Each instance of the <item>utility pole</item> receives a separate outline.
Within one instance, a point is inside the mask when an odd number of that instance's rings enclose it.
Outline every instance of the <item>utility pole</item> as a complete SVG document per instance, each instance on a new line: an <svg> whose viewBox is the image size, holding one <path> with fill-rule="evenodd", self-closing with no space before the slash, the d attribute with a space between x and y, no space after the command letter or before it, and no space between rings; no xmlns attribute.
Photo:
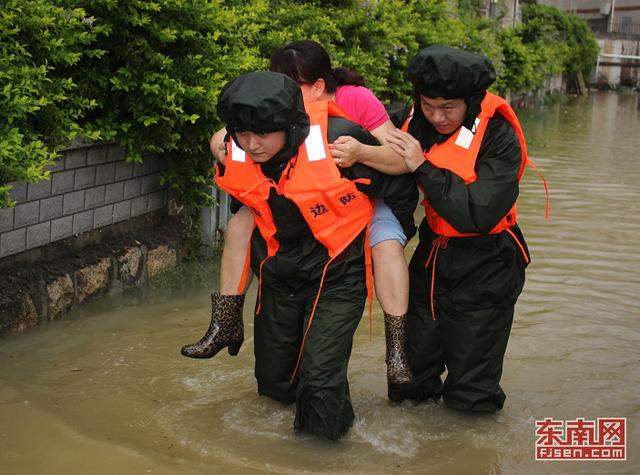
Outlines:
<svg viewBox="0 0 640 475"><path fill-rule="evenodd" d="M609 19L608 32L611 33L613 29L613 24L615 8L615 0L611 0L611 7Z"/></svg>

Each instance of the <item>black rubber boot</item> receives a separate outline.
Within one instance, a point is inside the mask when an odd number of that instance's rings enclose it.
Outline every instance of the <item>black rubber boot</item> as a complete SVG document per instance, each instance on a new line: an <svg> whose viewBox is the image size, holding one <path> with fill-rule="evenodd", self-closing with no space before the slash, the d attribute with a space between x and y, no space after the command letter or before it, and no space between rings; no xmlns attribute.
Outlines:
<svg viewBox="0 0 640 475"><path fill-rule="evenodd" d="M242 316L243 312L244 295L221 295L217 292L212 294L212 313L210 325L205 335L196 343L183 346L181 350L182 355L193 358L210 358L214 356L224 347L228 347L229 354L233 356L237 355L244 339L244 329Z"/></svg>
<svg viewBox="0 0 640 475"><path fill-rule="evenodd" d="M387 381L390 385L403 384L407 384L413 381L413 375L409 365L406 353L406 344L407 340L406 333L406 315L397 316L384 313L384 319L385 325L386 347Z"/></svg>

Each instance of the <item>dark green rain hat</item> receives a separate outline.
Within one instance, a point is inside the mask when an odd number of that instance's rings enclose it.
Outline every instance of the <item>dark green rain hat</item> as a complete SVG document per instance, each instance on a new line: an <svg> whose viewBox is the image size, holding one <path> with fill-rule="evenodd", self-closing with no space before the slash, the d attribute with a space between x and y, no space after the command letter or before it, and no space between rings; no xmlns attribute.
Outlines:
<svg viewBox="0 0 640 475"><path fill-rule="evenodd" d="M477 54L443 45L432 45L420 51L411 62L408 69L410 79L416 91L422 95L434 98L440 97L448 99L467 98L481 94L496 80L496 74L492 62L486 57Z"/></svg>
<svg viewBox="0 0 640 475"><path fill-rule="evenodd" d="M222 90L218 101L217 110L219 116L226 124L229 132L248 131L259 133L265 133L288 130L293 126L308 129L309 119L305 111L301 92L297 83L285 75L272 72L250 72L237 77L226 84Z"/></svg>

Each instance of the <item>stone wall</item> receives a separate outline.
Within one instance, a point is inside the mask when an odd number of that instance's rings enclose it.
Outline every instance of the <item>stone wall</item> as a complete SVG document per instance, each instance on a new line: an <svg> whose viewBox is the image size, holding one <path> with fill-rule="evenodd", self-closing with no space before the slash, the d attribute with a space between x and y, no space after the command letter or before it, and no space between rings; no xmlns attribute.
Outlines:
<svg viewBox="0 0 640 475"><path fill-rule="evenodd" d="M107 294L117 294L129 288L144 288L149 281L165 270L177 265L181 256L181 238L178 230L179 224L167 221L155 227L116 237L88 246L81 251L56 260L16 266L5 270L0 276L0 336L20 332L44 322L59 319L91 299Z"/></svg>
<svg viewBox="0 0 640 475"><path fill-rule="evenodd" d="M52 243L128 220L167 207L167 189L159 184L158 178L160 173L166 166L166 160L155 156L147 156L142 164L126 163L123 149L116 145L90 145L67 149L51 169L50 179L37 183L13 183L12 198L18 203L14 208L0 208L0 259L19 254Z"/></svg>
<svg viewBox="0 0 640 475"><path fill-rule="evenodd" d="M117 145L88 143L68 148L50 169L50 179L37 183L12 183L12 197L16 202L16 207L0 209L0 336L23 330L47 321L57 319L98 295L119 292L129 287L144 287L149 280L179 261L183 242L180 224L168 217L169 188L160 184L159 177L168 164L166 159L155 156L145 156L144 163L134 164L126 162L123 148Z"/></svg>

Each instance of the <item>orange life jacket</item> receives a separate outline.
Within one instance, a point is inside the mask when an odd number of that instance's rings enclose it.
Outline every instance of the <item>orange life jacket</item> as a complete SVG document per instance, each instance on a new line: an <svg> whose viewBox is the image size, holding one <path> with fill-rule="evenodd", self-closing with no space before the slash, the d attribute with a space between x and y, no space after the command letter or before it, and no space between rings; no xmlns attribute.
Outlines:
<svg viewBox="0 0 640 475"><path fill-rule="evenodd" d="M336 257L365 229L373 214L373 207L368 197L356 189L356 182L367 182L367 180L349 180L342 177L330 154L327 139L328 114L344 116L344 112L331 102L321 101L305 104L305 108L310 117L311 125L309 135L295 157L288 163L277 184L263 175L259 166L232 141L230 152L227 156L225 174L221 177L217 169L216 182L220 187L248 207L254 216L256 224L267 244L268 256L274 256L279 248L274 220L267 200L272 189L295 203L317 240L325 246L331 259Z"/></svg>
<svg viewBox="0 0 640 475"><path fill-rule="evenodd" d="M433 145L429 151L424 153L425 159L437 167L449 170L463 179L468 184L476 181L475 165L480 147L490 119L498 112L508 121L513 128L520 144L522 159L517 177L520 182L526 165L531 165L537 172L537 167L528 159L526 144L521 126L515 112L505 100L487 91L485 98L481 103L481 110L476 119L472 131L463 126L453 135L443 143ZM422 203L425 210L425 218L433 231L440 236L451 237L461 237L479 235L475 233L463 233L458 231L434 210L424 192L425 197ZM515 203L509 211L488 234L495 234L503 231L514 225L518 221ZM413 114L413 108L402 129L407 131L409 122ZM547 194L547 202L546 213L548 216L548 192L546 181L542 178Z"/></svg>
<svg viewBox="0 0 640 475"><path fill-rule="evenodd" d="M356 188L356 183L369 183L368 179L350 180L342 177L329 151L327 136L329 115L348 118L345 112L332 101L319 101L304 104L310 119L310 132L303 145L299 148L297 156L291 159L283 171L277 184L263 174L258 163L253 162L248 155L232 141L226 160L225 174L221 177L216 164L216 183L224 190L248 207L260 232L267 244L267 257L260 263L260 283L263 263L277 253L280 245L275 236L277 231L271 210L267 201L272 189L295 203L316 238L327 250L330 257L323 270L319 288L303 338L296 365L291 376L291 383L295 378L309 330L311 326L328 266L363 230L367 229L373 214L373 206L369 198ZM366 281L371 319L372 289L371 253L368 241L365 247ZM257 315L260 309L261 282L259 288Z"/></svg>
<svg viewBox="0 0 640 475"><path fill-rule="evenodd" d="M463 126L458 131L443 143L434 145L425 155L425 159L437 167L447 169L459 176L468 184L476 181L475 166L481 144L489 121L497 111L509 122L515 131L520 144L522 159L517 178L521 179L527 160L526 144L520 124L514 112L505 100L488 92L481 104L481 110L474 124L475 130L471 131ZM424 194L425 198L422 203L425 210L425 217L432 230L439 235L449 237L474 236L474 233L462 233L458 231L435 211ZM496 234L514 225L517 218L515 203L509 211L488 234Z"/></svg>

